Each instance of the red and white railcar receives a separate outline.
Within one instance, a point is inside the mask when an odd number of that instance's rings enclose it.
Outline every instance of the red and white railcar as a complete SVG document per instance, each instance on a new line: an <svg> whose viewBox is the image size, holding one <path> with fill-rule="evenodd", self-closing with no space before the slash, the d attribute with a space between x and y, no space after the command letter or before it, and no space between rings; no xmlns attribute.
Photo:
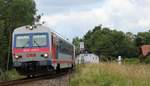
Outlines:
<svg viewBox="0 0 150 86"><path fill-rule="evenodd" d="M74 45L73 45L61 36L49 28L42 25L35 25L33 26L23 26L15 29L13 33L12 50L13 61L13 65L21 74L30 75L38 73L43 73L48 72L54 70L58 70L64 68L72 68L74 65L74 60L75 56L74 51Z"/></svg>

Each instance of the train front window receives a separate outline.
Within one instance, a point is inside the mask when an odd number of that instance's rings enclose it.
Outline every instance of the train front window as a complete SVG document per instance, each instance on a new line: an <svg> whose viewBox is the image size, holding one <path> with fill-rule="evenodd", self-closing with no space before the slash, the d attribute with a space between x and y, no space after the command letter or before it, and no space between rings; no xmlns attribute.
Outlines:
<svg viewBox="0 0 150 86"><path fill-rule="evenodd" d="M42 47L47 46L48 42L47 44L48 40L47 42L47 35L45 34L40 34L38 35L33 35L33 37L32 41L33 47Z"/></svg>
<svg viewBox="0 0 150 86"><path fill-rule="evenodd" d="M22 35L20 36L16 36L16 47L18 48L22 48L29 47L29 39L30 39L28 35Z"/></svg>

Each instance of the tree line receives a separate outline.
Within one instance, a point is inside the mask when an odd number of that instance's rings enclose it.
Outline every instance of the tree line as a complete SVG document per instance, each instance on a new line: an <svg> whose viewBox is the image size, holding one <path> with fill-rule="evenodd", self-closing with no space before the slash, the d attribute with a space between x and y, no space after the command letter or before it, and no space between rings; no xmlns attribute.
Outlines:
<svg viewBox="0 0 150 86"><path fill-rule="evenodd" d="M139 56L139 52L138 50L140 46L141 45L146 44L150 44L150 33L149 31L145 32L140 32L136 34L134 34L130 32L126 32L126 33L121 31L113 30L109 28L105 27L102 27L102 25L98 25L100 26L96 26L93 30L89 30L83 37L83 38L76 37L73 39L73 43L76 47L76 51L78 55L80 53L79 44L81 41L85 43L85 51L89 52L90 53L94 53L101 57L102 56L106 57L115 58L119 56L125 57L126 58L130 58L137 57Z"/></svg>

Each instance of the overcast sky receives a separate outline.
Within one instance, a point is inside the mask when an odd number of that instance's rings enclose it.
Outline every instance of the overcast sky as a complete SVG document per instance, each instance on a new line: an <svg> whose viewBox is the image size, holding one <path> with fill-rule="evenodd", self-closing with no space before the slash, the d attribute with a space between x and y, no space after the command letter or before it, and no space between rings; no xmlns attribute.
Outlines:
<svg viewBox="0 0 150 86"><path fill-rule="evenodd" d="M65 37L71 39L77 36L82 37L88 30L92 29L96 26L101 24L105 27L109 27L112 29L120 30L126 32L131 32L136 34L138 32L148 31L150 28L150 0L35 0L37 5L38 13L44 13L44 14L41 20L44 21L46 21L45 25L46 25L53 29L64 36Z"/></svg>

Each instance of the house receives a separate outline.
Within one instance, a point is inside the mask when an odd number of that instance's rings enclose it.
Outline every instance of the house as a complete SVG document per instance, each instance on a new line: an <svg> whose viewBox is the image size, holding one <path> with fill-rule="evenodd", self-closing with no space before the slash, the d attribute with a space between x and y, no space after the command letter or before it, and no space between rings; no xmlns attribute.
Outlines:
<svg viewBox="0 0 150 86"><path fill-rule="evenodd" d="M86 63L99 63L99 57L97 55L93 54L87 54L89 53L85 54L82 54L78 55L75 62L77 63L75 64L80 64L84 63L88 64Z"/></svg>

